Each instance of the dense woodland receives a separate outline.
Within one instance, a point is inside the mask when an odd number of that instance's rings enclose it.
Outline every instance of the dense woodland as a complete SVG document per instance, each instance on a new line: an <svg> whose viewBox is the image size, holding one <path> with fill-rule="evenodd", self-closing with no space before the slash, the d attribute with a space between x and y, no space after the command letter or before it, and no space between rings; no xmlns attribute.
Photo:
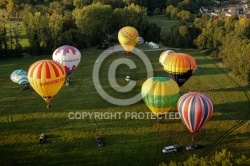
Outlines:
<svg viewBox="0 0 250 166"><path fill-rule="evenodd" d="M105 39L111 42L117 42L117 33L121 27L128 25L133 26L138 30L140 35L147 41L157 42L170 47L197 48L202 50L206 50L207 54L220 59L232 70L232 72L246 82L250 82L250 21L244 17L240 18L236 15L226 18L213 18L207 15L201 15L198 9L202 6L212 6L216 4L211 0L157 0L153 1L149 0L75 0L71 1L65 0L2 0L0 3L1 14L0 35L0 53L1 57L19 55L23 52L27 52L34 55L49 53L60 45L74 45L80 49L95 46ZM149 23L148 17L152 15L163 15L166 19L177 20L181 24L171 27L159 27L155 24ZM19 42L20 36L19 30L20 20L25 26L29 46L24 48ZM6 26L12 19L12 27L11 29ZM233 0L229 3L238 3Z"/></svg>

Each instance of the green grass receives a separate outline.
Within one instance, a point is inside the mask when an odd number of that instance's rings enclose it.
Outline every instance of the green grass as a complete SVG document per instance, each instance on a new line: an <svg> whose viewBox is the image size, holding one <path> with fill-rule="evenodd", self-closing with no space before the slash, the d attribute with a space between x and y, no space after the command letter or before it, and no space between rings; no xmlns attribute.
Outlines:
<svg viewBox="0 0 250 166"><path fill-rule="evenodd" d="M149 21L150 23L154 23L156 24L160 27L164 26L164 27L168 28L172 28L171 27L180 23L179 21L171 20L166 19L163 15L159 15L161 16L149 16L148 19L149 17Z"/></svg>
<svg viewBox="0 0 250 166"><path fill-rule="evenodd" d="M250 134L249 121L234 131L226 133L244 119L249 113L249 99L244 92L250 87L240 87L229 75L228 71L218 67L219 61L207 58L196 50L181 50L194 56L198 65L198 69L190 79L180 88L181 92L198 91L206 93L212 98L214 105L214 113L207 125L196 135L196 143L205 143L208 147L191 152L185 151L185 146L191 143L191 135L184 125L181 120L164 119L160 124L153 119L125 119L124 113L120 119L98 119L94 120L89 118L74 120L68 118L68 112L106 112L110 113L123 112L150 112L142 100L135 104L128 106L117 106L109 103L100 97L94 87L92 79L92 70L99 53L90 53L82 50L82 60L71 77L72 81L70 87L64 86L51 102L53 108L47 109L44 100L32 90L21 91L22 86L14 83L9 78L11 73L17 69L27 70L31 64L40 59L51 59L51 55L25 58L0 60L1 81L2 85L0 104L0 165L42 165L46 164L53 165L149 165L158 165L163 162L167 162L171 160L182 161L192 154L204 157L209 151L213 152L224 147L238 155L244 154L249 157L249 138ZM106 59L101 68L101 83L105 90L114 97L121 98L131 97L140 92L141 85L146 79L146 70L141 60L133 53L129 58L137 65L136 69L130 70L125 66L119 67L117 71L117 80L119 84L124 85L124 79L127 74L136 79L137 83L136 87L129 93L119 93L113 90L108 83L107 74L110 63L119 58L124 58L125 54L113 54ZM164 76L165 74L158 62L159 55L163 51L145 52L153 66L155 76ZM178 144L182 147L180 152L172 154L162 154L163 147L172 144ZM93 136L97 135L103 136L105 147L98 148ZM38 137L41 132L45 132L48 136L46 142L40 146L38 142ZM215 144L226 134L226 138L217 145Z"/></svg>

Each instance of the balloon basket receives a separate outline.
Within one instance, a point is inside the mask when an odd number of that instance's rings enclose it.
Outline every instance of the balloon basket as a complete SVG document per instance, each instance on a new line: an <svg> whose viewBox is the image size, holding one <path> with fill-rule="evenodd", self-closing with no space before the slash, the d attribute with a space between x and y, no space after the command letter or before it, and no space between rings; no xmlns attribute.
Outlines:
<svg viewBox="0 0 250 166"><path fill-rule="evenodd" d="M51 105L49 103L47 106L47 109L51 108Z"/></svg>
<svg viewBox="0 0 250 166"><path fill-rule="evenodd" d="M70 84L70 77L68 75L66 79L66 84L64 85L69 86Z"/></svg>

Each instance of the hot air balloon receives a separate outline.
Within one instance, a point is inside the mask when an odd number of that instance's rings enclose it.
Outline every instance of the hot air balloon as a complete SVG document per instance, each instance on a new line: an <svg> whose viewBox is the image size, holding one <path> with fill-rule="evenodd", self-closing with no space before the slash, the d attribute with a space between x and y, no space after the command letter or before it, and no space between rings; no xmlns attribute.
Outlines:
<svg viewBox="0 0 250 166"><path fill-rule="evenodd" d="M167 73L167 77L169 77L175 80L179 86L180 87L191 77L194 72L194 71L196 68L196 62L194 58L190 55L185 53L173 53L169 55L168 55L163 63L164 69Z"/></svg>
<svg viewBox="0 0 250 166"><path fill-rule="evenodd" d="M66 85L69 85L69 77L71 73L75 70L79 63L81 59L81 55L80 51L76 48L72 46L66 45L59 47L53 52L52 58L53 60L58 62L64 66L67 76L67 80Z"/></svg>
<svg viewBox="0 0 250 166"><path fill-rule="evenodd" d="M18 84L26 84L28 83L27 72L25 70L19 69L14 71L13 71L11 75L10 74L10 79L14 82Z"/></svg>
<svg viewBox="0 0 250 166"><path fill-rule="evenodd" d="M163 52L162 52L159 58L159 62L162 66L164 62L168 55L173 54L171 53L176 53L172 50L167 50Z"/></svg>
<svg viewBox="0 0 250 166"><path fill-rule="evenodd" d="M50 102L57 93L58 93L62 86L65 80L66 74L66 73L63 66L59 63L55 61L51 60L41 60L36 62L31 65L28 71L28 79L30 84L37 93L44 99L47 104L47 108L51 107L50 106Z"/></svg>
<svg viewBox="0 0 250 166"><path fill-rule="evenodd" d="M129 26L124 26L126 27L121 28L118 33L118 39L120 43L127 53L132 51L135 45L138 43L139 37L138 31L133 27Z"/></svg>
<svg viewBox="0 0 250 166"><path fill-rule="evenodd" d="M149 108L156 116L161 115L162 115L170 110L177 102L180 96L179 92L179 88L177 84L174 80L167 77L154 77L147 79L143 84L141 90L142 97L145 103Z"/></svg>
<svg viewBox="0 0 250 166"><path fill-rule="evenodd" d="M12 73L10 76L10 79L14 82L18 84L21 84L25 86L21 89L23 90L25 90L29 89L29 84L27 76L27 72L25 70L19 69L17 70L16 70L13 72Z"/></svg>
<svg viewBox="0 0 250 166"><path fill-rule="evenodd" d="M209 96L203 93L199 92L188 92L181 96L178 101L177 106L177 107L180 117L191 133L194 135L203 127L210 118L212 116L213 110L213 105L212 101Z"/></svg>

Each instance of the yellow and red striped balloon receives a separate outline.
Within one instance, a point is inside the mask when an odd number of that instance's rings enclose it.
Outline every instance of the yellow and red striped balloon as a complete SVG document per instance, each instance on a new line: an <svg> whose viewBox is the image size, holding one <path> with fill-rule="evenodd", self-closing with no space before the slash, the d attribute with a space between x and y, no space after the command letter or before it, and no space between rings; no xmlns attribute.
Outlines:
<svg viewBox="0 0 250 166"><path fill-rule="evenodd" d="M137 30L133 27L129 26L126 26L122 28L119 31L118 35L118 39L120 43L125 50L127 52L131 52L136 44L138 43L139 38L139 34Z"/></svg>
<svg viewBox="0 0 250 166"><path fill-rule="evenodd" d="M39 60L31 65L29 68L28 73L28 79L30 84L33 88L45 101L48 105L49 107L49 103L53 98L59 91L63 85L65 80L66 74L64 67L59 63L55 61L51 60Z"/></svg>

